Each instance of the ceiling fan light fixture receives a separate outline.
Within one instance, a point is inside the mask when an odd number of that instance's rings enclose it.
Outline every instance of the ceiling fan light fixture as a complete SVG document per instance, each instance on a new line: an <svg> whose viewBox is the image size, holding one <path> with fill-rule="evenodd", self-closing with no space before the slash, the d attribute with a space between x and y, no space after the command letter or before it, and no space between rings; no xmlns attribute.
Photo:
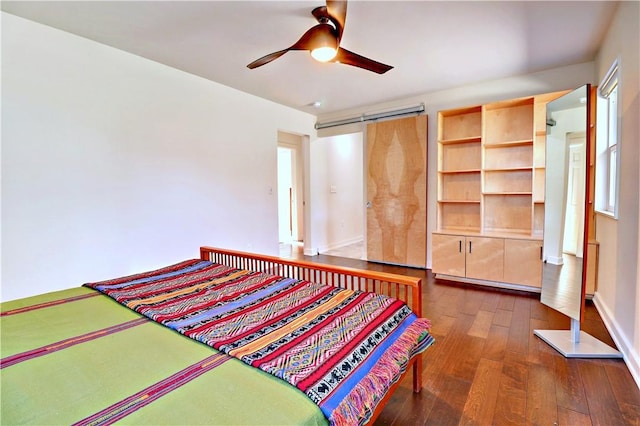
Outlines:
<svg viewBox="0 0 640 426"><path fill-rule="evenodd" d="M334 58L337 53L337 49L333 47L329 46L323 46L313 49L311 52L311 56L316 60L320 62L327 62Z"/></svg>
<svg viewBox="0 0 640 426"><path fill-rule="evenodd" d="M327 62L331 60L336 56L338 47L338 39L334 31L335 31L333 26L327 23L321 23L316 26L311 40L310 41L310 53L313 58L320 62Z"/></svg>
<svg viewBox="0 0 640 426"><path fill-rule="evenodd" d="M362 56L344 49L341 45L342 36L344 29L348 0L326 0L326 6L317 7L312 10L312 14L319 23L305 32L295 43L287 48L266 55L246 65L249 69L253 69L265 65L291 51L308 51L314 59L320 62L331 62L344 64L357 67L380 74L383 74L393 68L393 67Z"/></svg>

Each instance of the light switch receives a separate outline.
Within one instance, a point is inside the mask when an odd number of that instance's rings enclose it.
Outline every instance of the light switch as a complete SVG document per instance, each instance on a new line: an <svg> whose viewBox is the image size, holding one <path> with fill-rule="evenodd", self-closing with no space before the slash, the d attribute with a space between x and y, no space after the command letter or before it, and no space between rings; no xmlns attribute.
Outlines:
<svg viewBox="0 0 640 426"><path fill-rule="evenodd" d="M331 185L330 188L330 193L336 193L337 191L336 187L335 185Z"/></svg>

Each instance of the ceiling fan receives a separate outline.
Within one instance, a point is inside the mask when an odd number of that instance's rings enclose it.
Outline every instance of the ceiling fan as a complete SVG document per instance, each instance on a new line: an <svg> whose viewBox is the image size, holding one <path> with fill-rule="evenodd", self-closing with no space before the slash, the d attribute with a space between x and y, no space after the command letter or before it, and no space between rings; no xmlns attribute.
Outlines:
<svg viewBox="0 0 640 426"><path fill-rule="evenodd" d="M288 48L266 55L248 64L248 68L253 69L266 64L293 50L308 50L315 59L321 62L335 62L362 68L380 74L387 72L393 67L356 54L341 47L340 43L345 24L347 8L347 1L338 1L326 0L326 6L316 7L311 13L319 23L305 32L297 42Z"/></svg>

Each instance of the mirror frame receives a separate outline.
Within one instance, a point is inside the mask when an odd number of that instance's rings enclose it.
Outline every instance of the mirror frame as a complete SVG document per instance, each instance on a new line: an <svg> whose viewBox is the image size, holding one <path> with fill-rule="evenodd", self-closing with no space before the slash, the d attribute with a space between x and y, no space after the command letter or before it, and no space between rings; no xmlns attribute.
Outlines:
<svg viewBox="0 0 640 426"><path fill-rule="evenodd" d="M565 106L561 104L557 106L557 111L569 111L579 107L575 129L567 125L567 132L577 132L584 133L584 154L582 159L584 168L581 172L584 182L582 186L584 206L578 217L582 226L576 230L579 236L582 232L582 247L576 247L582 251L582 257L578 259L580 263L575 271L575 279L569 281L569 298L564 298L561 284L563 281L554 276L555 282L548 281L547 276L543 280L540 298L541 303L564 314L573 320L580 321L584 318L585 306L590 234L592 207L592 140L594 133L592 122L594 112L592 98L593 94L590 84L584 84L547 103L546 112L548 127L551 116L555 111L550 109L551 104L564 98L566 102L576 102L575 108L571 103ZM551 219L556 215L551 215L549 210L551 177L546 176L545 218L543 243L550 244L551 253L547 253L545 248L545 259L543 268L552 267L547 261L549 254L554 258L562 255L562 242L564 238L564 225L566 218L567 194L566 189L561 199L557 199L560 194L556 194L555 212L560 216L556 219ZM568 184L567 177L569 162L568 151L564 151L562 162L553 167L561 167L563 177L562 184L565 188ZM545 142L546 162L545 169L550 170L551 163L550 158L556 158L551 154L549 131L547 126L547 137ZM552 142L563 143L562 148L567 150L566 135L558 133ZM559 225L554 235L548 234L553 223ZM586 98L583 104L578 106L577 101L583 97ZM571 270L564 269L563 274L572 275ZM561 145L554 144L557 150ZM562 221L560 226L557 219Z"/></svg>

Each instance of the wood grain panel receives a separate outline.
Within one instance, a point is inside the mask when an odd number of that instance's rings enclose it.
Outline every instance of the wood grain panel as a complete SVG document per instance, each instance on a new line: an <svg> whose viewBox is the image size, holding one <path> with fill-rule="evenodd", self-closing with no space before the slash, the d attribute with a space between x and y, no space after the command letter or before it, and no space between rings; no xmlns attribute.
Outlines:
<svg viewBox="0 0 640 426"><path fill-rule="evenodd" d="M624 425L625 421L617 405L617 401L604 367L593 363L579 362L579 371L582 378L587 399L593 424L598 425Z"/></svg>
<svg viewBox="0 0 640 426"><path fill-rule="evenodd" d="M531 365L529 371L527 385L527 419L530 424L539 425L551 425L558 424L558 413L556 401L555 385L555 381L552 370L546 366Z"/></svg>
<svg viewBox="0 0 640 426"><path fill-rule="evenodd" d="M458 276L465 276L465 236L457 236L436 234L432 234L432 272Z"/></svg>
<svg viewBox="0 0 640 426"><path fill-rule="evenodd" d="M509 332L507 327L492 325L490 328L483 351L483 358L485 358L497 361L502 361L505 356Z"/></svg>
<svg viewBox="0 0 640 426"><path fill-rule="evenodd" d="M541 252L542 242L537 240L525 240L505 239L504 281L511 283L520 284L536 287L541 287L542 283L542 267Z"/></svg>
<svg viewBox="0 0 640 426"><path fill-rule="evenodd" d="M403 381L403 383L396 389L394 397L386 405L385 409L376 420L376 423L383 424L391 424L400 421L402 421L397 418L407 411L405 407L412 401L412 393L410 381ZM418 395L422 396L427 392L422 392Z"/></svg>
<svg viewBox="0 0 640 426"><path fill-rule="evenodd" d="M558 406L574 412L583 413L588 413L589 409L585 395L584 389L576 363L569 362L567 358L558 356L554 357L555 367L555 374L558 379L556 382L556 394Z"/></svg>
<svg viewBox="0 0 640 426"><path fill-rule="evenodd" d="M478 142L469 142L467 143L445 144L441 145L440 154L440 171L450 172L455 171L466 171L475 170L479 171L481 168L481 144Z"/></svg>
<svg viewBox="0 0 640 426"><path fill-rule="evenodd" d="M529 335L530 309L529 301L518 298L515 300L511 322L507 350L524 354L528 352Z"/></svg>
<svg viewBox="0 0 640 426"><path fill-rule="evenodd" d="M407 389L400 394L400 398L404 395L405 399L402 408L395 411L396 416L392 424L401 425L413 425L422 424L424 419L428 418L432 409L438 398L435 394L424 389L420 393L416 394L410 391L410 383L407 383ZM392 422L385 421L385 419L379 418L376 424L387 425L391 424Z"/></svg>
<svg viewBox="0 0 640 426"><path fill-rule="evenodd" d="M636 418L640 425L640 387L629 387L628 384L634 380L628 369L623 363L615 362L607 362L604 367L613 392L621 408L625 405L639 415Z"/></svg>
<svg viewBox="0 0 640 426"><path fill-rule="evenodd" d="M531 139L533 135L533 99L526 99L525 101L517 100L513 102L505 102L488 105L485 109L485 143L501 143L522 140Z"/></svg>
<svg viewBox="0 0 640 426"><path fill-rule="evenodd" d="M498 388L498 400L495 409L494 419L492 424L501 425L522 425L527 424L526 419L527 374L528 366L523 355L512 352L506 352L503 364L502 375Z"/></svg>
<svg viewBox="0 0 640 426"><path fill-rule="evenodd" d="M484 197L484 229L488 232L518 233L530 236L532 227L532 195L525 194L525 195L486 194Z"/></svg>
<svg viewBox="0 0 640 426"><path fill-rule="evenodd" d="M479 309L486 311L491 312L495 314L496 310L498 309L499 295L493 292L489 292L483 297L482 304Z"/></svg>
<svg viewBox="0 0 640 426"><path fill-rule="evenodd" d="M588 415L561 407L558 407L558 425L583 426L592 426L593 424L589 415Z"/></svg>
<svg viewBox="0 0 640 426"><path fill-rule="evenodd" d="M457 110L453 110L448 113L439 115L438 140L454 140L475 137L480 137L482 130L482 119L480 106L472 108L465 108Z"/></svg>
<svg viewBox="0 0 640 426"><path fill-rule="evenodd" d="M529 329L528 356L528 360L531 365L537 364L550 366L550 370L555 371L553 367L555 357L560 356L558 352L549 345L534 334L534 330L539 329L550 329L548 322L549 321L530 318Z"/></svg>
<svg viewBox="0 0 640 426"><path fill-rule="evenodd" d="M467 335L483 338L487 338L491 327L494 315L492 312L478 311L475 319Z"/></svg>
<svg viewBox="0 0 640 426"><path fill-rule="evenodd" d="M497 309L494 317L493 324L496 325L506 327L510 327L511 324L512 312L511 310Z"/></svg>
<svg viewBox="0 0 640 426"><path fill-rule="evenodd" d="M427 116L412 117L369 124L367 128L367 201L371 204L367 211L367 258L371 261L420 267L426 269L426 213L427 177L426 169L427 159Z"/></svg>
<svg viewBox="0 0 640 426"><path fill-rule="evenodd" d="M503 277L504 257L504 239L496 238L474 237L468 237L466 241L466 277L496 281L502 281Z"/></svg>
<svg viewBox="0 0 640 426"><path fill-rule="evenodd" d="M429 415L424 421L424 426L457 426L461 420L462 414L471 385L470 381L451 376L443 375L439 375L439 384L437 398Z"/></svg>
<svg viewBox="0 0 640 426"><path fill-rule="evenodd" d="M495 383L499 383L502 371L502 363L486 359L481 359L478 366L463 412L463 417L459 424L462 425L484 425L491 424L493 417L498 395L498 388Z"/></svg>
<svg viewBox="0 0 640 426"><path fill-rule="evenodd" d="M498 309L501 309L507 311L511 311L511 313L514 309L515 302L516 298L513 296L506 294L501 297L498 305Z"/></svg>

